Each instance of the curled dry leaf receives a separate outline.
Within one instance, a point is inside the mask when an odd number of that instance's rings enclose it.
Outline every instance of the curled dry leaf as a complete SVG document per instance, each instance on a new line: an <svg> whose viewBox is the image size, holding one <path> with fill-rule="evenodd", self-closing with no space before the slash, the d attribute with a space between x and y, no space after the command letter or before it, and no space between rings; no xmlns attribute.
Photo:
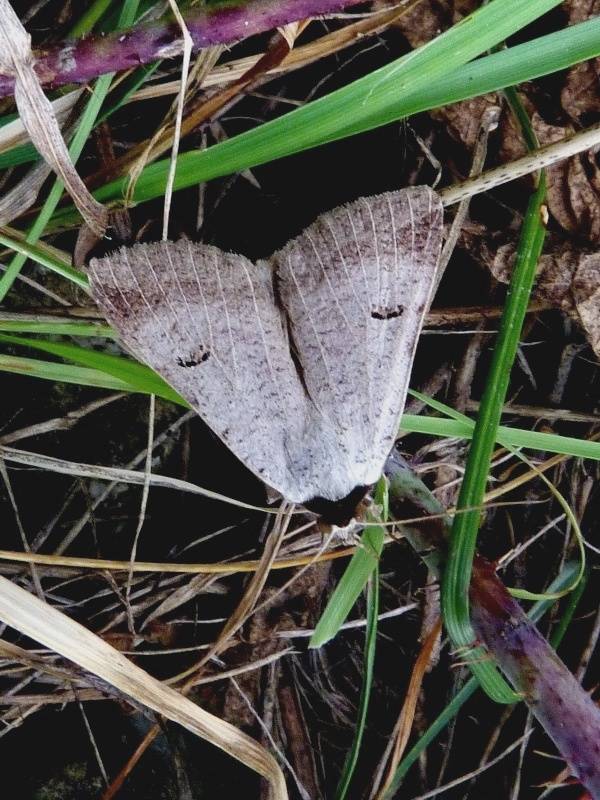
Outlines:
<svg viewBox="0 0 600 800"><path fill-rule="evenodd" d="M600 252L549 236L543 253L539 260L538 277L534 292L535 299L567 313L581 326L596 355L600 358ZM483 226L470 222L463 229L460 246L468 250L470 254L488 268L499 282L509 284L516 253L517 231L490 234Z"/></svg>
<svg viewBox="0 0 600 800"><path fill-rule="evenodd" d="M600 173L594 151L586 151L576 156L549 166L546 171L548 188L547 195L548 208L555 220L567 231L594 243L600 242ZM532 122L540 144L545 145L561 140L573 133L573 129L547 124L538 114L534 114Z"/></svg>
<svg viewBox="0 0 600 800"><path fill-rule="evenodd" d="M85 221L100 237L106 229L107 217L106 209L94 199L77 173L71 160L51 104L45 96L35 70L30 37L13 10L8 0L0 0L0 71L15 76L15 99L21 120L36 148L48 164L60 177Z"/></svg>
<svg viewBox="0 0 600 800"><path fill-rule="evenodd" d="M600 113L600 59L596 58L585 61L568 70L561 94L561 104L564 109L574 121L584 123L587 116ZM587 20L600 14L600 0L564 0L563 9L567 15L569 24L573 25Z"/></svg>

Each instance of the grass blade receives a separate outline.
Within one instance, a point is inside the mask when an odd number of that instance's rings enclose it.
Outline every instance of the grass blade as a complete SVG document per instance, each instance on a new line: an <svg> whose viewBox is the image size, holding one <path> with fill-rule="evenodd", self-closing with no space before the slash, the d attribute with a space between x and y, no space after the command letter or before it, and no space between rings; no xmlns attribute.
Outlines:
<svg viewBox="0 0 600 800"><path fill-rule="evenodd" d="M99 352L75 345L30 338L14 336L7 334L0 334L0 340L9 344L23 346L37 349L105 374L107 378L111 377L120 383L119 388L149 394L153 394L181 405L187 406L186 402L156 373L148 367L137 362L123 357Z"/></svg>
<svg viewBox="0 0 600 800"><path fill-rule="evenodd" d="M510 288L501 322L500 329L474 432L457 506L463 512L454 516L448 558L442 582L442 604L445 625L455 647L469 647L475 639L469 616L469 588L481 512L473 510L481 505L486 488L493 450L512 369L535 276L535 272L545 237L545 228L542 222L541 212L546 193L546 182L542 173L538 187L530 200L523 227Z"/></svg>
<svg viewBox="0 0 600 800"><path fill-rule="evenodd" d="M366 527L361 538L360 546L354 554L335 590L331 596L310 640L309 647L314 648L320 647L335 637L379 563L385 537L385 527L375 524ZM384 508L383 519L387 518L387 489L385 481L381 479L376 490L376 502Z"/></svg>
<svg viewBox="0 0 600 800"><path fill-rule="evenodd" d="M499 426L496 437L496 442L501 445L509 447L534 449L552 453L569 455L574 457L600 460L600 443L593 441L588 441L577 438L526 430L504 426ZM401 420L401 429L405 431L442 437L472 439L475 424L472 420L443 419L433 417L405 414ZM427 402L433 405L432 398L426 398Z"/></svg>
<svg viewBox="0 0 600 800"><path fill-rule="evenodd" d="M336 792L336 800L344 800L347 795L357 763L364 734L373 680L379 607L379 569L377 563L368 583L367 600L367 624L365 636L364 657L364 668L355 734L351 748L346 758L342 774Z"/></svg>
<svg viewBox="0 0 600 800"><path fill-rule="evenodd" d="M0 231L0 244L13 250L18 253L23 264L28 258L69 280L81 288L87 291L89 288L89 283L86 275L82 272L72 267L67 263L61 260L40 246L25 240L13 239Z"/></svg>
<svg viewBox="0 0 600 800"><path fill-rule="evenodd" d="M423 48L390 64L347 86L281 117L202 151L190 151L179 156L176 190L290 155L297 152L374 128L419 112L548 74L600 54L600 19L596 19L480 59L466 66L467 62L505 38L525 24L559 4L556 0L523 3L519 0L495 0ZM164 159L148 166L140 176L132 199L136 202L143 202L163 195L170 160ZM94 195L104 202L119 202L124 196L129 181L127 177L108 183ZM57 213L52 220L55 227L73 224L78 218L70 206ZM471 43L463 48L463 41L470 39Z"/></svg>
<svg viewBox="0 0 600 800"><path fill-rule="evenodd" d="M114 338L118 335L107 325L103 323L85 322L74 321L69 319L48 320L34 319L32 314L29 318L17 319L7 319L0 316L0 332L9 333L28 333L47 334L57 336L102 337Z"/></svg>
<svg viewBox="0 0 600 800"><path fill-rule="evenodd" d="M0 371L13 373L28 377L98 388L120 391L135 391L131 384L110 375L105 372L96 369L51 362L24 357L17 357L0 353Z"/></svg>

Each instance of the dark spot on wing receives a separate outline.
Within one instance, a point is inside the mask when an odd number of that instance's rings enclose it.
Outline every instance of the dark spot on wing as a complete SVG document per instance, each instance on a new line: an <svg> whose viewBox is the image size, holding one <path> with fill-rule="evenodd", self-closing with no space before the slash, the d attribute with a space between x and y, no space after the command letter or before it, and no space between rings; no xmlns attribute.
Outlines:
<svg viewBox="0 0 600 800"><path fill-rule="evenodd" d="M390 307L380 306L372 307L371 312L371 318L381 320L387 320L399 317L404 313L404 306L400 305Z"/></svg>
<svg viewBox="0 0 600 800"><path fill-rule="evenodd" d="M210 352L201 345L196 350L185 357L177 357L176 361L179 366L186 368L194 367L206 361L210 356Z"/></svg>

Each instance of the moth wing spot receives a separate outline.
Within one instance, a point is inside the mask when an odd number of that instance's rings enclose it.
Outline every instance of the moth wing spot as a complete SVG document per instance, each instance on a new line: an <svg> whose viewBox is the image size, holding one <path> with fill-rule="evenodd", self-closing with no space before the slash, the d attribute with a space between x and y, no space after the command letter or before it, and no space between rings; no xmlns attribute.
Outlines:
<svg viewBox="0 0 600 800"><path fill-rule="evenodd" d="M199 365L207 361L210 356L210 351L201 345L192 352L185 356L178 356L176 360L177 365L184 368L191 368Z"/></svg>
<svg viewBox="0 0 600 800"><path fill-rule="evenodd" d="M400 304L393 306L385 306L381 305L371 307L371 318L379 320L387 320L400 317L404 312L404 306Z"/></svg>

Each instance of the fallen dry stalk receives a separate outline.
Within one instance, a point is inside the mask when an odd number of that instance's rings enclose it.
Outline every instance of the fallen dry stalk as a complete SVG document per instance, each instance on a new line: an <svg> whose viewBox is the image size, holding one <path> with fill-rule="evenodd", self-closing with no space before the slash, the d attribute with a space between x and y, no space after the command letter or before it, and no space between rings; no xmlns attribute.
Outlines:
<svg viewBox="0 0 600 800"><path fill-rule="evenodd" d="M487 171L479 176L454 185L440 191L440 195L444 206L448 206L459 203L465 199L490 190L506 183L536 172L544 168L583 152L590 150L596 150L600 145L600 123L553 143L539 148L520 158Z"/></svg>
<svg viewBox="0 0 600 800"><path fill-rule="evenodd" d="M0 618L8 625L63 656L104 681L136 702L181 725L193 733L222 749L268 780L272 787L274 800L286 800L288 796L283 775L275 760L266 749L231 725L205 711L178 692L162 684L97 636L62 613L5 578L0 578Z"/></svg>
<svg viewBox="0 0 600 800"><path fill-rule="evenodd" d="M137 561L133 563L126 561L46 554L0 550L0 561L42 565L58 567L127 572L130 568L134 573L154 573L158 572L178 574L217 574L252 573L256 571L260 562L256 560L210 563L193 563L151 562ZM351 556L357 547L351 546L317 555L307 555L278 559L273 562L270 569L287 569L319 562L323 562Z"/></svg>

